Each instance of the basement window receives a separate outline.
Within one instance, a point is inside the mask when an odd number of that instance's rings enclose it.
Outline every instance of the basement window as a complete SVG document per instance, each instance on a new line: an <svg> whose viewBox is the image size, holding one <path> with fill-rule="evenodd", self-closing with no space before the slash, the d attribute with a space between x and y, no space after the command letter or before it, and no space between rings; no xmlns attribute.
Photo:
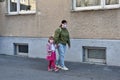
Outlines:
<svg viewBox="0 0 120 80"><path fill-rule="evenodd" d="M28 48L29 48L28 44L14 44L15 46L15 54L18 55L24 56L28 56Z"/></svg>
<svg viewBox="0 0 120 80"><path fill-rule="evenodd" d="M86 47L82 48L84 49L84 60L85 62L94 63L100 63L105 64L106 62L106 48L96 47Z"/></svg>

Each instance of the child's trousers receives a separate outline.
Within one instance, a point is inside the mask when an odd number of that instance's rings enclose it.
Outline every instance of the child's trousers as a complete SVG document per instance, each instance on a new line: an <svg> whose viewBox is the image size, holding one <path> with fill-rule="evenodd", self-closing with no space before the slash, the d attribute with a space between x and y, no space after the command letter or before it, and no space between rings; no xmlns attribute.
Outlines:
<svg viewBox="0 0 120 80"><path fill-rule="evenodd" d="M49 63L48 67L49 69L54 68L56 68L55 61L56 60L50 60Z"/></svg>

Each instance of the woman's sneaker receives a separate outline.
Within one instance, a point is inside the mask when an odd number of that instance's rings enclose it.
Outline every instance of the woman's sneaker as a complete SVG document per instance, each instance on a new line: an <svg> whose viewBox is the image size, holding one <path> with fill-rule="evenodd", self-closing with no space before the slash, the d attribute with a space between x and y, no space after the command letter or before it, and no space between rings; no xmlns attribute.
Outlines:
<svg viewBox="0 0 120 80"><path fill-rule="evenodd" d="M59 65L55 66L58 67L59 69L63 68Z"/></svg>
<svg viewBox="0 0 120 80"><path fill-rule="evenodd" d="M70 70L65 66L60 68L63 70Z"/></svg>

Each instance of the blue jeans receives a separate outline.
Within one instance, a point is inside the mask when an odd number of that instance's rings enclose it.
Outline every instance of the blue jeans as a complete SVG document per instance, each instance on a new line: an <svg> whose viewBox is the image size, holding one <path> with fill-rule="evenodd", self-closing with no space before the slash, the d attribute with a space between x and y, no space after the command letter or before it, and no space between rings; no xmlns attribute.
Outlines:
<svg viewBox="0 0 120 80"><path fill-rule="evenodd" d="M57 45L59 45L58 50L59 57L58 58L57 65L61 65L59 66L64 67L65 66L64 61L65 53L66 49L66 45L64 45L60 43Z"/></svg>

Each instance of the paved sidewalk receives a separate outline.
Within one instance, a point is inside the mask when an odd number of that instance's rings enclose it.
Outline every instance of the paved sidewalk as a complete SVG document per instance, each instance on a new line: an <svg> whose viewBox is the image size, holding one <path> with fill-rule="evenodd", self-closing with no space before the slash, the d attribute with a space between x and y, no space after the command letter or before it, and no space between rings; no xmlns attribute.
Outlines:
<svg viewBox="0 0 120 80"><path fill-rule="evenodd" d="M58 72L48 72L47 69L47 61L43 59L35 59L23 57L12 56L0 55L0 80L120 80L120 67L116 67L101 65L88 64L80 63L76 63L66 62L66 64L69 68L71 70L67 71L63 71L61 70Z"/></svg>

